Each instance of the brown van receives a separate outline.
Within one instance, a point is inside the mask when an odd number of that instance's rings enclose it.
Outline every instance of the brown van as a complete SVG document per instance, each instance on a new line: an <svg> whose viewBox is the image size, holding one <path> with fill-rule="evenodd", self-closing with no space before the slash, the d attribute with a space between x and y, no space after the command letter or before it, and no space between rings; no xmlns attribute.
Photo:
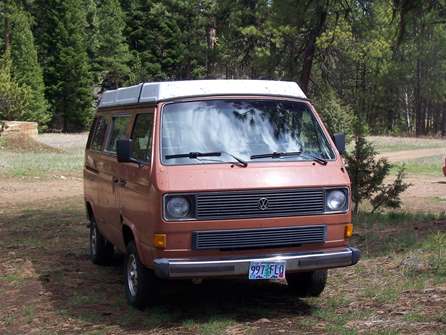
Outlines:
<svg viewBox="0 0 446 335"><path fill-rule="evenodd" d="M328 268L351 266L359 261L359 250L348 246L348 238L352 236L350 182L341 154L345 148L344 135L330 136L313 107L297 84L292 82L245 80L205 80L150 83L105 92L99 104L86 149L84 176L85 200L90 226L90 249L92 261L97 264L109 263L115 249L125 254L125 291L129 303L140 309L153 301L159 291L157 287L161 279L200 279L214 277L243 277L250 280L287 280L290 293L299 296L317 296L324 290Z"/></svg>

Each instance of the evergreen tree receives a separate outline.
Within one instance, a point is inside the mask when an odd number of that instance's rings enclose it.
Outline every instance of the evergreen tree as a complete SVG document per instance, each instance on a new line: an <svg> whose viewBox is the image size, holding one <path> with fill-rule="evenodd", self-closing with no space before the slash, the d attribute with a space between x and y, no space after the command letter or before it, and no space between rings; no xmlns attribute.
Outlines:
<svg viewBox="0 0 446 335"><path fill-rule="evenodd" d="M31 30L30 17L20 8L12 4L9 9L10 19L10 34L11 38L10 45L11 52L12 74L13 79L21 86L26 86L30 88L31 95L29 108L26 113L22 115L21 120L34 121L38 122L40 127L44 129L52 117L48 109L48 105L44 95L45 86L43 80L43 73L37 58L37 51L34 44L34 39Z"/></svg>
<svg viewBox="0 0 446 335"><path fill-rule="evenodd" d="M124 14L118 0L102 0L98 9L98 21L99 23L98 46L95 59L97 66L97 70L99 74L99 81L102 87L106 89L113 89L123 85L128 80L130 73L129 63L131 58L126 40L124 36L125 22Z"/></svg>
<svg viewBox="0 0 446 335"><path fill-rule="evenodd" d="M87 35L87 50L90 62L90 64L94 64L97 53L99 46L99 22L97 0L86 0L86 14L87 26L86 28L87 32L86 37ZM95 83L97 80L95 77Z"/></svg>
<svg viewBox="0 0 446 335"><path fill-rule="evenodd" d="M29 112L30 102L32 93L29 87L20 85L15 81L13 79L11 73L12 68L10 50L6 50L5 55L0 58L0 120L21 120L26 119L25 117Z"/></svg>
<svg viewBox="0 0 446 335"><path fill-rule="evenodd" d="M377 153L372 144L367 141L365 137L365 129L364 125L360 120L356 120L353 134L355 147L351 154L346 155L347 168L352 185L352 200L354 204L353 213L358 213L360 204L364 201L370 201L372 208L372 213L381 207L399 208L401 203L400 194L406 190L410 185L404 182L404 166L398 169L397 176L393 182L388 184L384 184L385 178L389 175L390 171L393 166L384 158L376 159Z"/></svg>
<svg viewBox="0 0 446 335"><path fill-rule="evenodd" d="M93 98L93 91L92 78L87 50L88 50L85 27L87 26L85 0L37 0L35 6L37 13L36 17L37 21L36 31L39 36L40 52L44 67L44 78L46 86L46 92L53 114L53 127L61 128L65 131L78 131L86 128L92 116Z"/></svg>
<svg viewBox="0 0 446 335"><path fill-rule="evenodd" d="M146 80L168 80L193 79L203 77L206 73L207 29L203 4L201 0L179 0L165 1L159 0L153 1L131 0L124 2L124 7L127 13L127 34L130 47L135 59L137 59L136 67L131 70L140 70L142 73L135 73L134 77Z"/></svg>

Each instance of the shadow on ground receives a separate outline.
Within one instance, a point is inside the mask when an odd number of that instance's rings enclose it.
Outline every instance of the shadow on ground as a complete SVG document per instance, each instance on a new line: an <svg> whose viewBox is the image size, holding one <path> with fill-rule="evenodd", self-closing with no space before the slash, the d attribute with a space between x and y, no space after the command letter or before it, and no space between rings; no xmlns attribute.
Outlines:
<svg viewBox="0 0 446 335"><path fill-rule="evenodd" d="M66 318L77 319L85 325L96 324L103 326L117 326L122 329L133 330L160 328L166 329L209 322L229 321L248 322L264 318L272 319L311 314L316 307L312 307L303 301L289 296L286 285L279 283L252 282L236 280L219 280L205 281L199 285L184 281L170 282L163 284L161 297L155 306L150 307L143 313L128 307L124 298L122 268L122 255L116 255L113 265L102 267L94 266L89 260L87 252L88 231L84 224L85 220L83 210L77 203L68 201L63 204L49 204L45 208L25 210L7 214L0 226L0 231L5 237L0 243L0 254L14 255L15 259L30 260L35 274L22 288L26 291L27 299L38 306L40 299L49 299L53 312ZM37 307L36 316L40 313Z"/></svg>

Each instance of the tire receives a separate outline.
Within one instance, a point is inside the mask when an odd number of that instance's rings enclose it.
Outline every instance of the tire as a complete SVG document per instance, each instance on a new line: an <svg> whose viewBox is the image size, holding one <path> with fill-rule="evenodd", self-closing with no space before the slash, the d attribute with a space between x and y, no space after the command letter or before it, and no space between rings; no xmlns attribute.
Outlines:
<svg viewBox="0 0 446 335"><path fill-rule="evenodd" d="M316 297L320 295L323 291L326 285L328 274L328 270L316 270L318 271L295 273L291 273L286 275L287 280L289 289L298 297Z"/></svg>
<svg viewBox="0 0 446 335"><path fill-rule="evenodd" d="M141 263L134 240L130 241L127 246L127 252L124 263L124 274L125 292L128 304L140 310L144 310L144 308L156 301L159 289L159 280L152 271L147 268Z"/></svg>
<svg viewBox="0 0 446 335"><path fill-rule="evenodd" d="M99 265L105 265L110 263L113 259L114 249L112 244L106 240L104 236L100 232L97 227L96 223L93 218L90 223L90 242L89 240L90 248L90 257L93 263Z"/></svg>

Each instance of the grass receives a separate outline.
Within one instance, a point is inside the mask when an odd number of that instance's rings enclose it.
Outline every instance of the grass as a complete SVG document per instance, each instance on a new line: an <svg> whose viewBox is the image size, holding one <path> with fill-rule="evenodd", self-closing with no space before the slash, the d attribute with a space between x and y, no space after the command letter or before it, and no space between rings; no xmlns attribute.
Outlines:
<svg viewBox="0 0 446 335"><path fill-rule="evenodd" d="M420 237L435 231L436 227L432 225L432 222L446 220L446 212L440 213L421 213L399 212L389 212L385 213L379 213L369 214L361 213L353 219L354 227L353 245L358 245L362 250L364 256L378 256L387 255L393 252L401 252L420 247Z"/></svg>
<svg viewBox="0 0 446 335"><path fill-rule="evenodd" d="M411 160L407 160L403 162L395 164L391 172L392 174L396 174L398 168L404 165L407 174L422 175L438 176L439 177L443 176L443 173L441 169L443 165L445 157L438 155L433 156L420 158Z"/></svg>
<svg viewBox="0 0 446 335"><path fill-rule="evenodd" d="M78 151L55 153L16 153L7 151L2 153L0 160L0 164L2 167L0 174L9 177L42 177L54 175L62 175L66 174L70 175L74 174L79 176L83 165L83 153Z"/></svg>
<svg viewBox="0 0 446 335"><path fill-rule="evenodd" d="M7 177L49 177L53 175L80 175L82 169L84 158L84 148L81 142L78 146L70 147L64 150L47 146L30 138L16 139L11 139L1 138L0 147L1 154L0 159L0 176Z"/></svg>
<svg viewBox="0 0 446 335"><path fill-rule="evenodd" d="M446 148L446 141L442 139L419 138L403 137L377 136L368 136L367 139L372 142L375 146L375 148L378 152L383 153L398 151L409 150L413 150L435 148Z"/></svg>
<svg viewBox="0 0 446 335"><path fill-rule="evenodd" d="M35 307L32 305L26 305L24 308L23 312L24 312L25 321L30 324L35 316Z"/></svg>
<svg viewBox="0 0 446 335"><path fill-rule="evenodd" d="M205 335L210 335L225 334L228 327L234 324L234 321L224 318L220 318L216 317L212 318L206 322L200 324L193 320L188 320L182 324L187 329L193 330L196 334Z"/></svg>

